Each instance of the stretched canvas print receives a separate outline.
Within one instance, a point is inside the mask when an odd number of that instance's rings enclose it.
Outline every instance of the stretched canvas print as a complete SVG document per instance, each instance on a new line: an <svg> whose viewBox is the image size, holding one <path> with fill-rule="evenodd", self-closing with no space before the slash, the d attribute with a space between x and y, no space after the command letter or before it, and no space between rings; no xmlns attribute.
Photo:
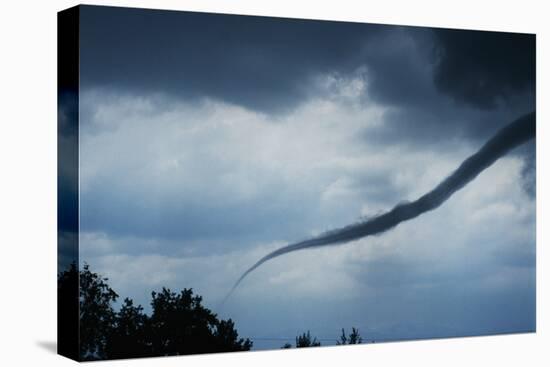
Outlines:
<svg viewBox="0 0 550 367"><path fill-rule="evenodd" d="M535 332L535 35L527 34L110 7L78 6L58 14L58 351L77 361L338 345L527 332Z"/></svg>

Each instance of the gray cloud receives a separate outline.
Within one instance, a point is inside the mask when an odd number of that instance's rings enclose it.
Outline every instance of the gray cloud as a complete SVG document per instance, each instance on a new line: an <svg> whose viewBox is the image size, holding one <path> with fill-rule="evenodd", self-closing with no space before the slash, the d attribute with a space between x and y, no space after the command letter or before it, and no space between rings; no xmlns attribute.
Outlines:
<svg viewBox="0 0 550 367"><path fill-rule="evenodd" d="M317 74L334 71L348 72L359 64L361 53L357 52L365 41L388 26L335 22L325 22L258 17L184 12L173 12L84 6L81 10L81 81L88 86L107 86L125 91L138 89L144 92L162 91L187 98L207 95L250 108L269 111L289 110L309 94L303 83Z"/></svg>
<svg viewBox="0 0 550 367"><path fill-rule="evenodd" d="M522 170L522 177L524 190L528 194L531 199L535 199L536 193L536 143L534 142L523 148L521 153L524 158L524 164Z"/></svg>
<svg viewBox="0 0 550 367"><path fill-rule="evenodd" d="M280 239L279 235L298 237L311 228L328 225L333 218L350 219L349 208L355 207L358 216L361 209L357 199L376 189L379 185L359 186L358 181L387 182L387 168L366 159L364 142L358 141L343 149L333 143L345 143L354 133L376 123L383 112L377 106L350 108L350 103L324 98L304 105L277 123L271 123L268 116L218 101L204 101L200 104L180 103L169 104L139 97L113 95L99 91L82 94L81 186L82 228L88 231L106 231L122 235L159 236L191 240L206 237L223 239L229 236L241 240L232 246L239 246L266 238ZM324 212L324 221L315 223L310 210ZM368 167L373 164L377 165L356 178L356 166ZM241 144L244 133L251 139L247 145ZM385 199L381 192L374 200L381 204ZM334 123L344 117L347 122L342 126ZM379 159L390 159L379 154Z"/></svg>
<svg viewBox="0 0 550 367"><path fill-rule="evenodd" d="M420 215L437 208L450 198L455 192L463 188L497 160L513 149L535 137L535 113L533 112L514 121L498 132L474 154L469 157L454 171L433 189L414 201L396 205L393 209L369 219L329 231L316 237L284 246L264 256L241 275L231 290L231 293L249 273L264 263L277 257L299 250L342 244L357 240L364 237L380 234L393 228L402 222L413 219Z"/></svg>
<svg viewBox="0 0 550 367"><path fill-rule="evenodd" d="M528 81L531 70L522 71L515 80L507 72L522 60L508 60L507 53L516 43L529 42L532 36L491 35L502 48L501 59L483 56L484 48L466 49L443 30L391 26L89 7L82 8L80 129L81 259L108 277L119 294L132 297L147 308L150 291L166 286L176 289L192 286L215 312L235 320L241 335L255 337L291 336L308 329L320 337L335 337L342 327L358 326L366 339L431 337L534 330L535 326L535 202L531 197L534 172L534 144L498 161L436 212L418 218L413 227L404 223L386 235L358 241L351 246L315 251L314 261L300 252L268 263L220 310L219 303L234 279L256 259L292 240L314 236L362 217L373 217L402 199L411 200L429 190L501 126L534 108L534 85ZM475 81L475 75L487 72L483 89L450 81ZM455 63L452 58L465 50L472 55L470 59ZM257 348L279 347L278 342L254 341ZM475 40L480 32L464 32L463 37Z"/></svg>
<svg viewBox="0 0 550 367"><path fill-rule="evenodd" d="M183 12L174 12L83 6L81 26L81 82L86 88L107 87L120 93L165 94L177 99L199 99L207 96L268 114L285 114L319 93L313 82L321 75L334 74L345 78L362 71L368 80L366 104L371 101L393 107L392 116L386 120L386 132L375 137L384 141L400 139L409 143L417 141L421 144L437 141L452 134L483 141L494 131L502 126L499 121L513 119L534 109L534 39L532 35L369 24Z"/></svg>

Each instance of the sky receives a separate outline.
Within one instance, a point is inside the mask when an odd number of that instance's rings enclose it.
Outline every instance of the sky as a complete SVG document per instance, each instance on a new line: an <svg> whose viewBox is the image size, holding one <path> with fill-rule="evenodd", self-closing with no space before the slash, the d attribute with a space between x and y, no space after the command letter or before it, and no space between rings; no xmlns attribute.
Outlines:
<svg viewBox="0 0 550 367"><path fill-rule="evenodd" d="M535 331L535 144L531 142L506 155L437 209L382 234L339 246L295 252L272 260L250 274L223 306L222 300L239 276L262 256L282 246L380 214L399 203L414 200L433 188L498 130L520 116L535 109L535 35L368 24L82 6L80 29L79 149L80 157L80 261L108 278L111 286L123 297L130 297L150 312L150 294L164 286L176 290L191 288L204 297L204 303L221 317L233 319L241 336L252 338L255 349L277 348L308 329L325 344L334 344L342 328L358 327L365 341L456 336Z"/></svg>

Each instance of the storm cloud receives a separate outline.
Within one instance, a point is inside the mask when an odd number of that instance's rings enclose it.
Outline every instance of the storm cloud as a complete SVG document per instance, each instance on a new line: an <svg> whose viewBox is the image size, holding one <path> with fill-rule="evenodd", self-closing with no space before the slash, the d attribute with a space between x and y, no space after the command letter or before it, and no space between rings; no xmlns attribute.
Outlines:
<svg viewBox="0 0 550 367"><path fill-rule="evenodd" d="M521 92L533 93L535 81L535 35L483 31L477 32L464 32L459 30L441 29L434 32L437 41L436 46L436 60L435 77L436 85L443 91L450 94L457 100L485 109L491 108Z"/></svg>
<svg viewBox="0 0 550 367"><path fill-rule="evenodd" d="M281 339L309 329L317 336L334 338L342 327L359 327L365 338L377 340L527 331L535 329L535 143L528 143L500 159L436 210L401 224L383 235L356 240L352 245L332 247L280 257L262 266L221 310L217 307L242 271L265 255L296 239L317 237L328 230L378 217L399 200L414 200L429 191L507 123L535 109L534 66L534 35L449 30L429 28L119 8L81 6L80 123L80 260L106 276L120 295L129 296L148 310L149 293L166 286L175 290L191 286L217 314L234 319L241 335L254 338L257 349L278 348Z"/></svg>
<svg viewBox="0 0 550 367"><path fill-rule="evenodd" d="M462 188L498 159L511 150L528 141L535 138L535 113L533 112L509 124L492 138L477 152L468 158L450 175L433 189L413 202L400 204L387 212L362 222L349 225L343 228L332 230L318 237L287 245L272 252L263 257L241 275L233 287L229 295L242 281L252 271L267 261L291 252L325 246L343 244L357 239L382 233L393 228L403 221L411 220L424 213L437 208L445 202L449 197Z"/></svg>
<svg viewBox="0 0 550 367"><path fill-rule="evenodd" d="M86 7L83 13L81 30L83 83L89 86L106 85L123 90L162 91L182 97L190 98L207 95L249 108L266 111L278 111L292 109L310 93L302 84L320 73L335 72L347 73L361 64L361 51L365 42L387 26L304 20L281 21L281 19L264 17L239 17L230 15L95 7Z"/></svg>
<svg viewBox="0 0 550 367"><path fill-rule="evenodd" d="M482 142L498 127L503 115L519 115L534 110L534 35L493 32L465 31L415 27L246 16L83 6L81 23L81 81L87 88L107 86L122 93L163 93L176 98L192 99L207 96L257 111L273 114L288 113L305 101L316 96L315 82L322 75L348 76L359 75L368 81L367 88L370 98L393 108L392 117L387 120L388 139L395 139L403 129L410 137L440 137L450 128L461 134L473 134Z"/></svg>

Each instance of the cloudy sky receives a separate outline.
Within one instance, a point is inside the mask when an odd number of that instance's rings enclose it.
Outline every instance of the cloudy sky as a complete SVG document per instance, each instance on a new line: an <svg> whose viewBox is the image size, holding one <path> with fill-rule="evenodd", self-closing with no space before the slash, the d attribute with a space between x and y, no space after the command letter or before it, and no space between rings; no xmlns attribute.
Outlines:
<svg viewBox="0 0 550 367"><path fill-rule="evenodd" d="M150 292L165 286L176 290L192 287L219 316L234 319L240 335L252 338L257 349L278 347L308 329L325 344L334 344L341 328L359 327L365 341L533 331L535 327L535 230L534 143L523 146L497 162L441 207L385 233L340 246L297 252L275 259L251 273L222 308L221 301L242 272L267 253L283 245L374 216L404 201L413 200L433 188L500 128L535 107L535 37L531 35L191 13L93 7L81 7L80 52L80 262L110 278L110 284L123 297L129 296L149 310Z"/></svg>

